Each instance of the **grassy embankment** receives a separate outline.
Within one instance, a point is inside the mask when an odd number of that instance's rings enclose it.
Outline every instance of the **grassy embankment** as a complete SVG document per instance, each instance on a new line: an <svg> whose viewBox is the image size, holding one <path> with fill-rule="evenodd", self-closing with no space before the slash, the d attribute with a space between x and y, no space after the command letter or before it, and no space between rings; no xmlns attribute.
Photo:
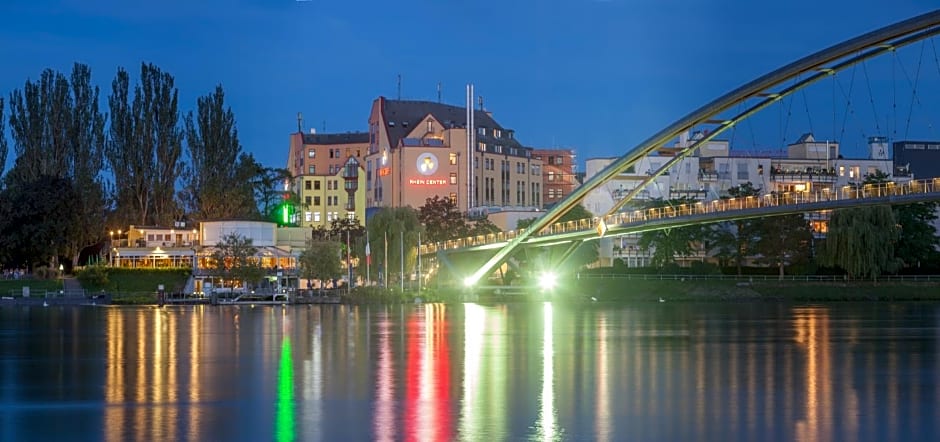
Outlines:
<svg viewBox="0 0 940 442"><path fill-rule="evenodd" d="M159 285L163 285L167 294L182 291L190 275L190 271L186 269L134 269L106 268L105 267L82 270L89 273L84 275L80 272L77 276L82 283L83 288L90 293L104 292L112 295L112 304L155 304L157 300L156 296Z"/></svg>
<svg viewBox="0 0 940 442"><path fill-rule="evenodd" d="M52 292L57 292L63 288L62 280L54 279L41 280L39 279L22 279L12 280L0 280L0 296L14 296L18 297L22 295L23 286L29 287L31 296L44 296L47 291Z"/></svg>

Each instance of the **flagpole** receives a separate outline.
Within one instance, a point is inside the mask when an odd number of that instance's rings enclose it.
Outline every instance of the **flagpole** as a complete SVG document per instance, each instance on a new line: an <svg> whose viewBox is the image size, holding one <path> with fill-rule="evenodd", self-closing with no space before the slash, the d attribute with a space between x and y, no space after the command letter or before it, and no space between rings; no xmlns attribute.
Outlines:
<svg viewBox="0 0 940 442"><path fill-rule="evenodd" d="M366 230L367 241L365 250L367 269L366 285L371 285L371 274L370 270L371 260L371 253L370 249L369 240L368 230Z"/></svg>
<svg viewBox="0 0 940 442"><path fill-rule="evenodd" d="M422 276L421 267L421 235L419 230L418 235L417 261L418 274L417 276L418 282L418 291L421 291Z"/></svg>
<svg viewBox="0 0 940 442"><path fill-rule="evenodd" d="M403 293L404 287L404 274L403 270L404 268L404 255L403 250L404 252L403 241L403 229L400 233L400 286Z"/></svg>
<svg viewBox="0 0 940 442"><path fill-rule="evenodd" d="M388 260L388 249L387 230L384 237L384 259L383 263L385 271L383 280L385 289L389 288L388 287L388 280L389 276L388 273L389 269Z"/></svg>

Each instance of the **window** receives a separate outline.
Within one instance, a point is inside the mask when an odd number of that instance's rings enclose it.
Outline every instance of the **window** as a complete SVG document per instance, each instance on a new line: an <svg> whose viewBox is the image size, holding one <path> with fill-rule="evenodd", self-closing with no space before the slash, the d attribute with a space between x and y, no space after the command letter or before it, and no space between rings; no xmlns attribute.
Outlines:
<svg viewBox="0 0 940 442"><path fill-rule="evenodd" d="M308 207L309 206L312 204L312 197L310 196L306 196L305 199L305 203Z"/></svg>
<svg viewBox="0 0 940 442"><path fill-rule="evenodd" d="M321 190L321 183L318 179L317 181L314 181L314 190Z"/></svg>
<svg viewBox="0 0 940 442"><path fill-rule="evenodd" d="M310 165L308 168L308 174L312 174L310 175L316 174L315 167L314 165Z"/></svg>
<svg viewBox="0 0 940 442"><path fill-rule="evenodd" d="M477 130L478 135L483 136L487 135L486 134L486 128L484 127L478 127Z"/></svg>
<svg viewBox="0 0 940 442"><path fill-rule="evenodd" d="M452 204L457 205L457 194L455 193L450 193L450 200Z"/></svg>
<svg viewBox="0 0 940 442"><path fill-rule="evenodd" d="M497 138L500 138L501 136L501 130L497 128L494 128L493 131L493 136Z"/></svg>
<svg viewBox="0 0 940 442"><path fill-rule="evenodd" d="M449 164L452 165L457 165L457 154L453 153L452 153L450 154L449 155Z"/></svg>
<svg viewBox="0 0 940 442"><path fill-rule="evenodd" d="M314 206L320 206L321 204L321 198L320 196L316 196L315 198L314 196ZM317 213L319 213L318 211Z"/></svg>
<svg viewBox="0 0 940 442"><path fill-rule="evenodd" d="M305 183L305 190L310 190L312 189L312 185L310 180L306 180Z"/></svg>
<svg viewBox="0 0 940 442"><path fill-rule="evenodd" d="M453 172L451 172L450 175L450 184L457 184L457 173Z"/></svg>
<svg viewBox="0 0 940 442"><path fill-rule="evenodd" d="M315 158L315 150L311 149L309 150L308 151L308 158Z"/></svg>
<svg viewBox="0 0 940 442"><path fill-rule="evenodd" d="M548 181L553 181L555 180L555 176L553 171L548 171Z"/></svg>
<svg viewBox="0 0 940 442"><path fill-rule="evenodd" d="M557 156L555 157L554 158L554 164L557 165L563 165L563 157L561 156Z"/></svg>
<svg viewBox="0 0 940 442"><path fill-rule="evenodd" d="M845 176L845 167L843 166L839 166L839 176Z"/></svg>
<svg viewBox="0 0 940 442"><path fill-rule="evenodd" d="M321 220L321 212L317 211L318 212L314 212L314 222L320 222Z"/></svg>
<svg viewBox="0 0 940 442"><path fill-rule="evenodd" d="M478 142L478 151L486 151L486 143L482 142Z"/></svg>
<svg viewBox="0 0 940 442"><path fill-rule="evenodd" d="M745 180L749 179L748 165L747 162L737 162L737 179L741 180Z"/></svg>
<svg viewBox="0 0 940 442"><path fill-rule="evenodd" d="M305 222L311 222L312 220L312 212L307 211L306 213L305 211Z"/></svg>

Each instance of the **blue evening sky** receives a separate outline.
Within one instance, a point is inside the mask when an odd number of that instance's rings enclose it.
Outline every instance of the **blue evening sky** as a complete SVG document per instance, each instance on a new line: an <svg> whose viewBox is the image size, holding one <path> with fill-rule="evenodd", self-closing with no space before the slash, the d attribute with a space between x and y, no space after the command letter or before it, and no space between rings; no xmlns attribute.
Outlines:
<svg viewBox="0 0 940 442"><path fill-rule="evenodd" d="M221 83L236 115L242 144L266 166L285 166L289 133L296 130L296 112L303 112L307 127L333 132L365 130L372 100L380 95L396 98L397 75L402 75L402 98L437 100L437 84L442 82L444 102L463 106L466 82L472 82L500 124L514 129L526 146L575 148L580 159L617 156L687 112L753 78L814 51L884 25L932 10L936 0L454 0L365 1L361 0L6 0L0 3L0 93L5 97L48 67L68 73L74 61L90 64L94 81L101 87L103 110L117 66L125 67L136 81L140 62L152 62L175 76L184 112L194 108L196 98Z"/></svg>

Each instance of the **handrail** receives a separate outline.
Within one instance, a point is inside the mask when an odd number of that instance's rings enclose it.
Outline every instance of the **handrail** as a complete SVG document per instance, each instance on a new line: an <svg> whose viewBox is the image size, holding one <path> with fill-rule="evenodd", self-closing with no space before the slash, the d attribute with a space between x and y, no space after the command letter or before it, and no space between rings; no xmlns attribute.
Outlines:
<svg viewBox="0 0 940 442"><path fill-rule="evenodd" d="M872 198L936 193L940 192L940 178L925 180L914 180L900 183L890 182L868 184L852 186L848 185L834 190L827 188L818 191L788 192L738 198L721 199L654 208L641 209L613 214L603 218L605 225L610 227L672 218L720 213L771 207L795 206L812 203L847 201L862 201ZM519 229L493 234L448 240L443 242L422 244L420 254L434 253L440 250L452 250L475 246L483 246L505 242L521 234L526 229ZM538 237L596 230L601 217L595 217L551 224L534 235Z"/></svg>

